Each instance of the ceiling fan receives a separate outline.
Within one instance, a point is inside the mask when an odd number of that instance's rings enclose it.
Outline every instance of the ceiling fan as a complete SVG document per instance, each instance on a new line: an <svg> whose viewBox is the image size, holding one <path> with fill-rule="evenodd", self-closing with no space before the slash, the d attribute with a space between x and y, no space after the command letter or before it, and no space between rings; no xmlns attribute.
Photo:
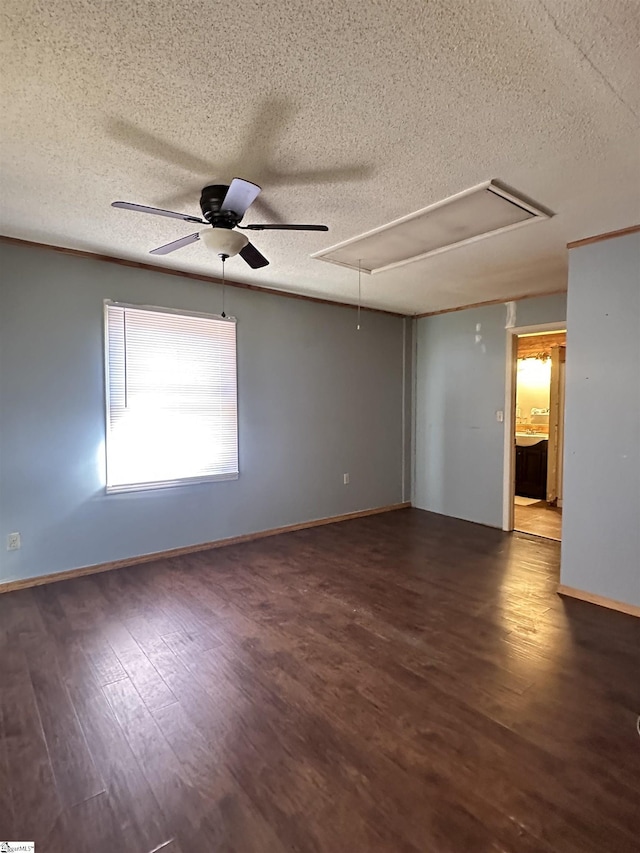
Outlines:
<svg viewBox="0 0 640 853"><path fill-rule="evenodd" d="M278 230L329 231L326 225L292 224L252 224L243 226L239 224L247 210L261 191L260 186L240 178L234 178L230 185L210 185L203 188L200 201L203 218L123 201L114 201L112 207L179 219L189 222L212 226L154 249L150 253L156 255L165 255L190 244L201 240L224 260L239 253L249 266L255 269L266 266L269 262L245 236L235 229L250 230Z"/></svg>

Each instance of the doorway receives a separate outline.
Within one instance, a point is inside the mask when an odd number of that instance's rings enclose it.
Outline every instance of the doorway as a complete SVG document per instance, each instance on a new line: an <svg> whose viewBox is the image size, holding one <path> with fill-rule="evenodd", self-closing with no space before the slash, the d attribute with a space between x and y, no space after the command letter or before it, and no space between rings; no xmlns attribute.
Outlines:
<svg viewBox="0 0 640 853"><path fill-rule="evenodd" d="M566 329L562 323L550 326L513 328L508 330L507 394L505 416L505 470L503 528L561 541L562 520L564 420L564 394L566 351Z"/></svg>

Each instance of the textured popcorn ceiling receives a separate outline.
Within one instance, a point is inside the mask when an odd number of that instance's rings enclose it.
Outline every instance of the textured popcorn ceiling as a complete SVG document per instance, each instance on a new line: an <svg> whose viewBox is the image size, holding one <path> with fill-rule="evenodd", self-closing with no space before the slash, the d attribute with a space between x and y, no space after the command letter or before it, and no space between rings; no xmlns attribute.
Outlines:
<svg viewBox="0 0 640 853"><path fill-rule="evenodd" d="M355 0L196 2L160 0L5 0L2 12L2 156L0 233L204 273L219 274L219 262L197 243L161 260L147 254L151 248L192 232L188 223L111 209L116 198L198 214L198 192L205 183L241 175L263 185L262 204L249 212L244 221L322 222L330 226L330 234L254 233L253 240L272 265L253 272L237 257L227 264L228 277L272 287L349 301L357 299L357 274L310 258L309 254L381 225L490 178L497 178L555 212L555 218L375 276L362 276L365 304L413 313L566 287L566 242L639 222L640 8L636 0Z"/></svg>

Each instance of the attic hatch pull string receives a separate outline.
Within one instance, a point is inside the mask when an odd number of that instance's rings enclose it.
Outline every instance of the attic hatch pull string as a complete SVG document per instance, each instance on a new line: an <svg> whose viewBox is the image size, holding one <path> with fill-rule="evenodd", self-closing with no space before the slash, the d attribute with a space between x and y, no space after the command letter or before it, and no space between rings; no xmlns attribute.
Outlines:
<svg viewBox="0 0 640 853"><path fill-rule="evenodd" d="M357 330L360 331L360 325L361 303L361 258L358 261L358 296L357 319Z"/></svg>

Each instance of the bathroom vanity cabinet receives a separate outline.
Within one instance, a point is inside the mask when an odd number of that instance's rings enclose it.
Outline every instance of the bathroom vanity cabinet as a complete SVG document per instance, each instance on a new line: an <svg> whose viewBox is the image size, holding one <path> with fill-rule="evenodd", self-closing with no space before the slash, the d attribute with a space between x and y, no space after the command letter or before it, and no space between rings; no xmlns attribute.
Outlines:
<svg viewBox="0 0 640 853"><path fill-rule="evenodd" d="M537 498L541 500L546 499L548 449L548 439L542 439L535 443L522 446L516 442L516 457L515 494L524 497Z"/></svg>

